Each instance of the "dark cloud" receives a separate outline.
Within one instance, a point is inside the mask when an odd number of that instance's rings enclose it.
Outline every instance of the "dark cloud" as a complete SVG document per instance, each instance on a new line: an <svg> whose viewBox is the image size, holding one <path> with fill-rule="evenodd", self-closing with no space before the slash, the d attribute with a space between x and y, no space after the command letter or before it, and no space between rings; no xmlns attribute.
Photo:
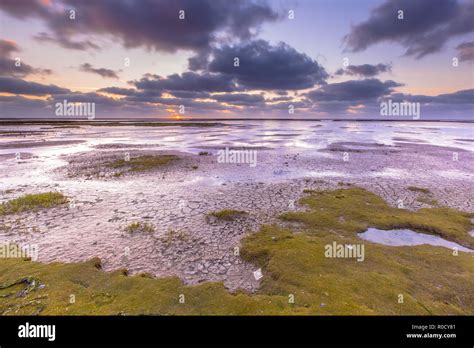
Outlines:
<svg viewBox="0 0 474 348"><path fill-rule="evenodd" d="M32 16L48 16L48 9L41 0L2 0L0 3L0 9L1 9L14 16L23 19Z"/></svg>
<svg viewBox="0 0 474 348"><path fill-rule="evenodd" d="M4 106L10 105L11 106L18 106L26 108L40 108L45 107L48 105L48 101L40 99L32 99L20 96L0 96L0 102Z"/></svg>
<svg viewBox="0 0 474 348"><path fill-rule="evenodd" d="M211 95L207 92L189 91L169 91L170 94L177 98L190 99L203 99L211 97L209 96Z"/></svg>
<svg viewBox="0 0 474 348"><path fill-rule="evenodd" d="M43 35L38 38L50 42L52 38L63 47L77 49L92 47L93 43L89 42L72 41L73 37L86 34L107 36L121 42L126 48L139 47L147 47L151 49L172 52L181 49L197 51L207 47L219 37L226 37L234 40L251 38L263 23L276 20L278 16L264 1L241 0L237 1L219 0L142 0L138 1L118 0L85 1L81 0L59 0L52 6L33 0L1 0L0 9L18 18L37 17L43 19L52 31L52 35ZM179 20L179 10L185 10L185 20ZM69 9L75 10L75 19L69 19ZM65 9L63 13L59 8Z"/></svg>
<svg viewBox="0 0 474 348"><path fill-rule="evenodd" d="M245 106L264 105L265 101L263 95L259 94L253 94L238 93L234 94L225 94L213 95L211 98L219 102L223 102L229 104L241 106Z"/></svg>
<svg viewBox="0 0 474 348"><path fill-rule="evenodd" d="M95 110L97 118L117 117L123 116L128 117L134 117L138 114L144 117L160 115L166 116L167 112L163 110L147 103L138 103L126 100L116 100L93 92L89 93L70 92L50 96L45 99L32 99L19 96L0 96L0 101L1 117L32 117L53 118L57 117L55 113L56 107L56 103L62 103L66 100L68 102L82 102L95 103Z"/></svg>
<svg viewBox="0 0 474 348"><path fill-rule="evenodd" d="M105 87L107 88L102 88L97 91L99 92L103 92L111 94L127 96L134 95L137 93L137 90L133 89L116 87Z"/></svg>
<svg viewBox="0 0 474 348"><path fill-rule="evenodd" d="M0 112L1 118L10 118L19 117L23 118L28 117L51 117L52 115L50 104L47 100L37 99L31 99L20 96L0 96Z"/></svg>
<svg viewBox="0 0 474 348"><path fill-rule="evenodd" d="M163 99L159 102L165 105L179 106L183 105L188 110L196 111L203 110L226 110L233 109L216 102L203 101L199 101L187 99L183 99L175 98L174 99L168 98L161 98Z"/></svg>
<svg viewBox="0 0 474 348"><path fill-rule="evenodd" d="M37 41L57 44L65 48L75 50L82 50L93 49L97 50L101 48L100 47L88 40L77 41L73 41L69 38L61 33L57 33L54 37L47 33L42 32L34 36Z"/></svg>
<svg viewBox="0 0 474 348"><path fill-rule="evenodd" d="M277 97L266 99L267 102L272 102L270 103L277 102L284 102L293 100L293 98L288 96L279 96L281 97Z"/></svg>
<svg viewBox="0 0 474 348"><path fill-rule="evenodd" d="M155 75L147 75L147 82L141 81L140 86L145 87L142 89L132 89L112 87L104 88L101 89L97 92L102 92L125 96L121 99L113 101L116 103L124 104L126 105L132 103L136 105L154 105L154 107L163 107L161 108L177 107L183 105L185 106L186 110L190 110L195 113L201 112L204 110L226 110L230 108L214 101L200 101L196 99L212 99L212 96L208 92L192 91L168 91L156 86L151 83L153 81L159 80L159 76ZM171 94L174 98L168 97L161 97L164 92ZM105 99L109 97L101 96Z"/></svg>
<svg viewBox="0 0 474 348"><path fill-rule="evenodd" d="M474 61L474 41L470 42L465 42L457 46L456 49L458 50L459 60L462 61Z"/></svg>
<svg viewBox="0 0 474 348"><path fill-rule="evenodd" d="M335 83L323 85L318 89L309 92L305 95L315 102L329 102L346 101L354 103L359 103L376 100L378 98L393 92L393 88L397 87L402 85L394 81L388 80L383 82L377 79L365 79L363 80L352 80L339 83Z"/></svg>
<svg viewBox="0 0 474 348"><path fill-rule="evenodd" d="M26 81L18 78L10 77L0 77L0 92L16 94L20 94L36 96L51 95L64 93L68 93L70 91L68 89L59 87L54 85L46 85L34 82Z"/></svg>
<svg viewBox="0 0 474 348"><path fill-rule="evenodd" d="M185 110L196 112L204 110L228 110L232 107L225 106L219 103L210 101L201 101L193 99L177 98L152 97L139 94L132 96L128 96L120 100L120 102L128 103L129 102L134 102L142 104L152 104L156 106L166 107L164 108L172 107L185 106Z"/></svg>
<svg viewBox="0 0 474 348"><path fill-rule="evenodd" d="M353 27L351 31L344 39L348 49L354 52L361 51L374 44L386 41L399 43L406 47L406 54L420 58L424 56L441 50L447 41L454 36L466 34L474 31L474 2L459 2L455 0L388 0L374 9L367 20ZM404 18L398 19L398 10L403 10Z"/></svg>
<svg viewBox="0 0 474 348"><path fill-rule="evenodd" d="M70 93L59 94L51 96L48 101L53 106L57 103L63 103L64 101L76 103L94 103L97 117L111 117L112 115L116 117L126 115L130 117L136 117L137 114L144 117L150 114L155 115L162 113L162 116L166 116L166 112L162 102L161 105L154 105L151 100L142 100L133 96L128 96L120 99L116 99L93 92L86 93L76 92L68 92Z"/></svg>
<svg viewBox="0 0 474 348"><path fill-rule="evenodd" d="M85 103L86 102L91 103L95 103L101 105L105 105L109 106L114 105L120 105L120 101L112 98L110 98L94 92L85 93L77 92L70 92L64 93L54 95L51 97L54 102L63 102L61 101L66 100L69 102Z"/></svg>
<svg viewBox="0 0 474 348"><path fill-rule="evenodd" d="M129 82L135 86L141 98L146 95L151 97L160 96L165 92L179 98L207 98L209 93L234 92L249 90L274 90L284 95L287 89L300 89L312 87L316 84L324 83L324 79L328 76L323 67L306 55L298 52L284 43L274 46L263 40L257 40L243 45L227 46L216 48L205 53L211 55L212 59L201 66L199 71L192 71L179 74L173 74L166 77L150 74L146 74L141 80ZM234 57L239 57L239 67L234 67ZM230 98L237 98L234 93ZM257 98L254 94L252 98Z"/></svg>
<svg viewBox="0 0 474 348"><path fill-rule="evenodd" d="M340 69L334 74L339 75L357 75L365 77L373 77L377 75L382 73L391 71L391 64L380 64L375 65L368 64L358 65L349 65L344 69Z"/></svg>
<svg viewBox="0 0 474 348"><path fill-rule="evenodd" d="M228 92L235 91L238 89L234 82L226 76L219 74L188 72L180 74L174 74L170 75L165 78L155 75L145 77L137 81L133 82L137 89L148 91L153 91L159 94L166 92L180 91L197 92Z"/></svg>
<svg viewBox="0 0 474 348"><path fill-rule="evenodd" d="M472 105L473 109L472 110L474 114L474 89L468 89L466 90L462 90L452 93L442 94L435 96L414 95L410 94L395 93L390 96L391 99L395 101L401 101L418 102L424 104L441 104L456 105L465 104Z"/></svg>
<svg viewBox="0 0 474 348"><path fill-rule="evenodd" d="M99 91L127 96L128 100L156 103L170 103L181 105L179 98L189 103L189 99L211 99L231 105L246 106L265 105L265 100L263 95L237 92L256 90L274 90L280 95L287 94L286 89L300 89L313 87L317 84L322 84L328 75L318 63L306 55L300 53L284 43L274 46L263 40L258 40L243 45L225 46L208 51L212 57L199 71L192 71L179 74L174 74L164 77L152 74L145 74L140 80L128 82L137 90L113 88L104 88ZM234 63L235 54L241 58L239 66L235 68ZM176 98L164 98L167 94Z"/></svg>
<svg viewBox="0 0 474 348"><path fill-rule="evenodd" d="M280 103L272 104L271 106L272 110L274 108L278 110L284 110L288 111L290 107L290 106L296 110L307 109L311 107L312 105L309 101L305 100L301 101L281 102Z"/></svg>
<svg viewBox="0 0 474 348"><path fill-rule="evenodd" d="M54 111L55 103L66 101L71 102L92 102L96 104L96 117L125 116L132 117L138 114L144 116L168 116L170 109L177 111L180 104L185 106L185 115L204 115L208 116L213 112L218 113L222 111L231 112L237 115L243 115L266 116L270 112L287 118L289 105L293 105L297 113L307 116L315 112L319 114L324 113L336 118L341 117L378 117L380 108L380 102L389 98L395 101L421 102L422 106L422 118L430 118L465 117L466 113L474 111L474 89L466 90L435 96L413 95L398 93L394 93L392 89L400 84L390 81L372 80L353 80L345 83L324 85L317 90L310 92L307 99L266 104L262 94L235 93L215 94L208 97L216 101L199 101L185 94L185 98L166 98L158 96L147 96L144 92L131 89L118 89L106 88L126 95L121 99L113 99L95 92L85 93L68 91L51 95L44 100L30 99L20 96L0 96L0 107L2 111L2 117L25 117L25 115L40 117L55 117ZM7 85L4 80L0 78L0 86ZM27 90L32 96L37 91ZM27 92L24 87L20 92ZM366 91L360 94L357 90Z"/></svg>
<svg viewBox="0 0 474 348"><path fill-rule="evenodd" d="M444 94L439 95L435 97L435 101L439 103L452 104L469 104L474 105L474 89L470 89L466 90L463 90L452 93ZM474 108L473 111L474 113Z"/></svg>
<svg viewBox="0 0 474 348"><path fill-rule="evenodd" d="M435 96L416 95L397 93L392 94L383 98L384 102L390 99L394 102L412 102L420 103L421 118L428 119L468 119L472 120L472 115L474 115L474 89L468 89L466 90L462 90L451 93L442 94Z"/></svg>
<svg viewBox="0 0 474 348"><path fill-rule="evenodd" d="M268 90L292 90L310 88L317 84L322 84L328 76L324 68L315 61L305 54L297 52L295 49L284 43L273 46L265 40L257 40L243 45L225 46L212 50L212 59L206 68L211 72L220 74L224 76L228 79L234 79L237 84L247 89ZM234 66L235 58L239 59L239 66Z"/></svg>
<svg viewBox="0 0 474 348"><path fill-rule="evenodd" d="M53 72L49 69L35 68L25 63L20 60L20 64L21 65L17 66L16 61L16 57L12 56L15 52L19 53L20 49L15 42L7 40L0 39L0 76L7 76L24 77L28 75L36 74L43 75L48 75Z"/></svg>
<svg viewBox="0 0 474 348"><path fill-rule="evenodd" d="M189 70L194 71L196 71L206 69L211 53L211 49L207 48L202 50L201 50L194 56L188 59L188 66Z"/></svg>
<svg viewBox="0 0 474 348"><path fill-rule="evenodd" d="M80 66L80 70L86 72L92 73L102 76L100 77L108 78L119 79L118 73L115 71L110 69L100 68L94 68L91 64L87 63L85 63Z"/></svg>

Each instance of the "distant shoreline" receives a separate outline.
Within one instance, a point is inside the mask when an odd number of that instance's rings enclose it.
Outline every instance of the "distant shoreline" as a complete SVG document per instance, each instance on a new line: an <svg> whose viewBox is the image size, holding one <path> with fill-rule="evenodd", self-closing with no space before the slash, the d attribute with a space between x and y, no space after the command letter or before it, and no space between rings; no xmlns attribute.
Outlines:
<svg viewBox="0 0 474 348"><path fill-rule="evenodd" d="M287 121L316 122L323 121L346 122L411 122L415 123L426 122L444 122L467 123L474 123L474 120L424 120L402 119L333 119L329 118L313 119L271 118L234 118L230 119L226 118L193 118L179 120L167 118L154 118L132 119L115 118L105 119L97 119L93 120L64 118L53 119L29 118L0 118L0 125L25 124L71 124L98 125L106 123L131 123L135 124L142 123L179 123L184 124L188 123L209 122L238 121Z"/></svg>

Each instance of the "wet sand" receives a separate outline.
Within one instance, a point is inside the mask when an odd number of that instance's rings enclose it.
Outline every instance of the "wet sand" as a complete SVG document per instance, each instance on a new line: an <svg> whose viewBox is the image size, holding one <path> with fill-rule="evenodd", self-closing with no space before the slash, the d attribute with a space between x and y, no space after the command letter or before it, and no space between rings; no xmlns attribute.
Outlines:
<svg viewBox="0 0 474 348"><path fill-rule="evenodd" d="M255 290L259 284L254 278L255 266L242 261L235 249L243 237L267 223L280 223L277 216L286 210L305 209L297 204L305 189L349 187L353 185L365 188L383 197L389 204L415 210L437 204L474 213L474 155L471 142L456 144L456 132L437 126L439 144L430 143L432 138L417 132L409 142L398 142L392 124L382 129L385 141L381 141L380 126L352 123L303 125L289 122L283 131L278 123L264 127L231 123L210 129L167 127L132 131L126 127L114 127L113 133L107 133L106 127L88 127L48 130L47 136L33 132L34 125L25 129L30 146L15 148L16 137L1 138L0 165L1 202L26 194L57 190L68 196L72 204L39 212L0 216L0 243L38 244L40 261L79 261L99 256L106 271L126 267L130 273L148 272L155 276L177 275L187 283L194 284L206 281L222 281L230 289ZM84 168L107 159L122 158L127 152L131 157L154 154L175 154L183 159L177 164L161 169L117 177L110 175L88 175ZM218 162L217 152L225 147L257 150L258 166ZM218 221L207 218L207 213L227 208L249 212L234 221ZM136 221L150 223L156 227L153 233L131 234L125 231L125 226ZM51 142L68 141L57 146L37 146L38 139L46 139ZM425 188L431 192L427 195L409 190L410 186ZM1 131L18 130L26 127L14 126ZM198 151L208 151L210 155L200 156ZM21 159L15 157L18 148Z"/></svg>

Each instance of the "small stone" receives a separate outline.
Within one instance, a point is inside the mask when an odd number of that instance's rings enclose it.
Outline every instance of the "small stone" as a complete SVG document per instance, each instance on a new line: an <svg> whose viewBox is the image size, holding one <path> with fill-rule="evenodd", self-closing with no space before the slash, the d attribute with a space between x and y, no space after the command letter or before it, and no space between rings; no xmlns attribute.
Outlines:
<svg viewBox="0 0 474 348"><path fill-rule="evenodd" d="M253 273L255 280L258 280L264 277L263 276L261 269L260 268L255 271Z"/></svg>

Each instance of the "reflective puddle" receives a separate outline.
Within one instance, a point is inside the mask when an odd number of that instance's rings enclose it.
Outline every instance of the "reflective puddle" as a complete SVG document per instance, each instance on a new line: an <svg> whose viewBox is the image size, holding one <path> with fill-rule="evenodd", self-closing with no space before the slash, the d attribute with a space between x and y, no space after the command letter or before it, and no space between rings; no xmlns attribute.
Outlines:
<svg viewBox="0 0 474 348"><path fill-rule="evenodd" d="M374 228L370 228L366 231L357 235L361 238L376 243L392 246L411 246L427 244L435 246L440 246L452 249L455 248L460 251L469 252L474 252L474 250L469 249L454 242L448 241L438 236L416 232L408 229L390 230L382 230Z"/></svg>

